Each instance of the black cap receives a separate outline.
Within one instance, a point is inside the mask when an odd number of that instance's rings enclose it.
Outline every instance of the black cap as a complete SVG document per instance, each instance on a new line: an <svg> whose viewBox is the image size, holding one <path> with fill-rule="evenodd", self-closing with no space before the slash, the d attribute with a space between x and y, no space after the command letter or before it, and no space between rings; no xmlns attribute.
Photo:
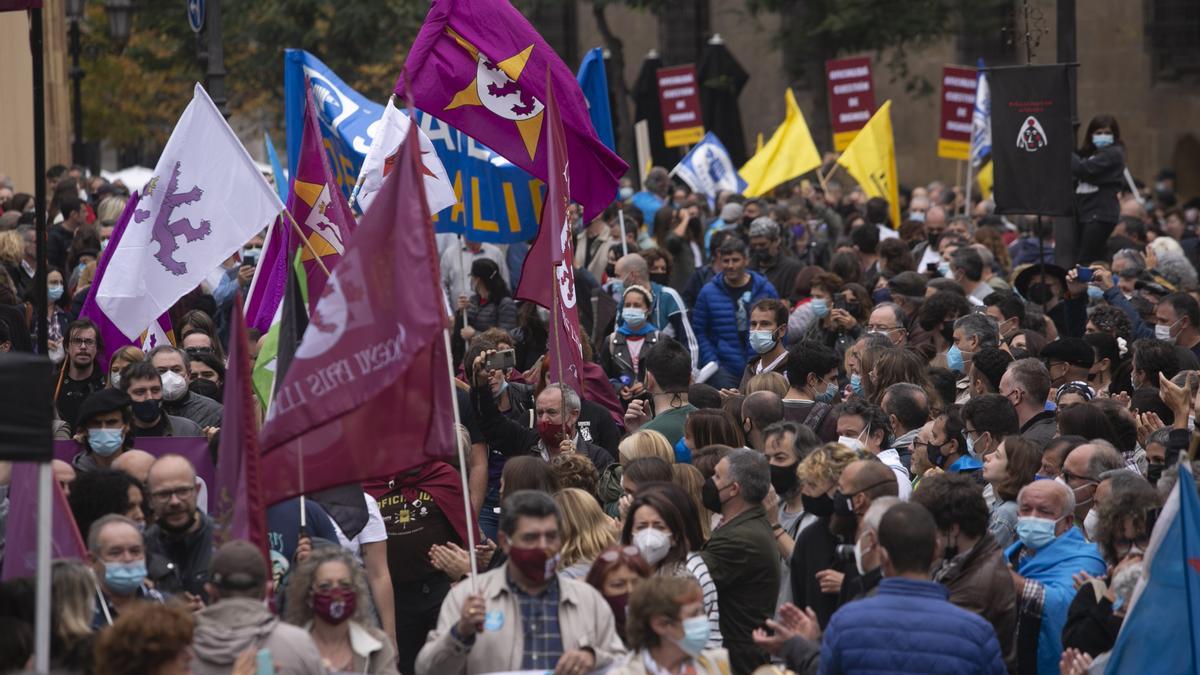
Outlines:
<svg viewBox="0 0 1200 675"><path fill-rule="evenodd" d="M131 399L125 392L114 388L106 388L95 392L88 396L81 405L75 426L76 429L83 429L86 425L87 421L98 415L125 409L131 404Z"/></svg>
<svg viewBox="0 0 1200 675"><path fill-rule="evenodd" d="M1094 365L1095 355L1094 350L1090 344L1082 338L1064 337L1049 343L1041 350L1040 357L1043 361L1060 361L1081 368L1090 368Z"/></svg>
<svg viewBox="0 0 1200 675"><path fill-rule="evenodd" d="M213 554L209 567L209 577L211 582L219 588L236 591L247 591L262 586L266 582L268 575L267 563L261 550L252 543L242 540L234 540L221 545Z"/></svg>

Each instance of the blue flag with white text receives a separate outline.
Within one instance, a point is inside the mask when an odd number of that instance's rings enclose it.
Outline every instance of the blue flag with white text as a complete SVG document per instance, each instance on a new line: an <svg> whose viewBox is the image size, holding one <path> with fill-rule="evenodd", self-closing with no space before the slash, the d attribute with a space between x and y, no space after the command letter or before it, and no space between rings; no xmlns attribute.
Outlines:
<svg viewBox="0 0 1200 675"><path fill-rule="evenodd" d="M615 140L605 63L602 49L597 47L588 51L581 63L577 76L578 82L587 102L589 115L598 139L611 150L615 151Z"/></svg>
<svg viewBox="0 0 1200 675"><path fill-rule="evenodd" d="M545 189L543 183L467 135L428 114L418 111L417 116L422 129L431 140L453 186L457 203L432 215L436 232L462 235L475 241L497 243L531 240L536 234ZM285 51L285 114L289 165L294 172L301 142L306 77L310 80L317 103L317 115L333 175L344 195L350 197L384 113L384 105L371 101L350 87L319 59L307 51L290 49Z"/></svg>
<svg viewBox="0 0 1200 675"><path fill-rule="evenodd" d="M691 150L671 172L686 184L693 190L708 197L712 205L721 191L730 191L740 194L746 189L747 183L737 171L728 152L714 133L710 131Z"/></svg>
<svg viewBox="0 0 1200 675"><path fill-rule="evenodd" d="M1158 519L1144 558L1144 571L1104 671L1106 675L1121 673L1200 673L1200 503L1193 475L1186 460L1180 464L1179 481L1168 498Z"/></svg>

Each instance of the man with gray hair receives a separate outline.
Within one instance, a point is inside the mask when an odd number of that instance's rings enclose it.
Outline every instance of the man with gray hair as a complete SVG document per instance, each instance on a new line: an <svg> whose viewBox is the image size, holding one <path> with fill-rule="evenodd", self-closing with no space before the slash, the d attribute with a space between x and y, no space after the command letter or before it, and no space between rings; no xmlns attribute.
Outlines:
<svg viewBox="0 0 1200 675"><path fill-rule="evenodd" d="M1005 556L1011 565L1018 599L1018 672L1054 673L1062 652L1061 638L1069 607L1076 594L1073 576L1081 572L1098 577L1106 573L1107 565L1096 546L1086 541L1080 529L1075 527L1075 498L1069 486L1054 481L1044 480L1027 484L1018 494L1018 541L1005 550Z"/></svg>
<svg viewBox="0 0 1200 675"><path fill-rule="evenodd" d="M224 405L203 395L191 392L188 385L190 378L190 359L185 351L170 345L161 345L151 350L148 356L150 361L160 373L163 399L162 408L168 414L189 419L195 422L203 429L221 426Z"/></svg>
<svg viewBox="0 0 1200 675"><path fill-rule="evenodd" d="M1005 397L1014 406L1020 425L1019 436L1033 442L1040 448L1044 448L1049 441L1057 435L1055 412L1045 410L1045 404L1049 394L1051 379L1046 367L1038 358L1026 358L1015 361L1009 365L1000 381L999 394Z"/></svg>
<svg viewBox="0 0 1200 675"><path fill-rule="evenodd" d="M957 390L956 403L965 404L970 397L970 374L974 356L980 349L999 346L999 325L994 318L984 313L971 313L959 318L954 322L953 343L946 355L947 367L961 375L956 386Z"/></svg>
<svg viewBox="0 0 1200 675"><path fill-rule="evenodd" d="M684 301L675 289L650 280L648 266L644 257L636 253L631 253L620 258L615 265L615 272L618 282L614 284L617 295L618 308L617 316L623 307L624 289L637 285L651 290L651 308L646 320L658 329L660 337L664 335L673 339L688 349L691 356L693 372L698 368L699 349Z"/></svg>
<svg viewBox="0 0 1200 675"><path fill-rule="evenodd" d="M1071 489L1075 502L1074 516L1078 525L1082 526L1090 539L1094 538L1093 533L1088 531L1086 518L1090 510L1103 474L1123 467L1125 463L1122 455L1110 442L1100 439L1094 439L1071 450L1065 459L1061 476L1057 479L1064 483Z"/></svg>
<svg viewBox="0 0 1200 675"><path fill-rule="evenodd" d="M96 630L111 625L117 618L119 614L140 601L163 601L163 595L144 583L147 576L146 551L142 533L134 521L120 514L108 514L95 521L87 532L88 562L95 576L99 597L92 620L92 629Z"/></svg>
<svg viewBox="0 0 1200 675"><path fill-rule="evenodd" d="M739 447L717 462L713 477L709 478L702 489L703 507L722 515L722 523L700 552L722 599L720 622L721 632L734 672L747 673L768 662L767 654L755 646L751 636L753 631L774 614L780 579L780 570L776 538L784 534L780 525L772 527L762 504L770 489L770 473L768 461L761 452Z"/></svg>
<svg viewBox="0 0 1200 675"><path fill-rule="evenodd" d="M765 275L781 296L786 299L792 294L796 277L803 268L803 264L791 254L787 247L782 246L779 224L770 217L762 216L751 222L749 229L749 243L751 251L751 269Z"/></svg>
<svg viewBox="0 0 1200 675"><path fill-rule="evenodd" d="M884 302L875 306L870 315L865 329L869 333L874 333L884 335L897 347L906 347L908 340L908 317L901 307L893 302Z"/></svg>

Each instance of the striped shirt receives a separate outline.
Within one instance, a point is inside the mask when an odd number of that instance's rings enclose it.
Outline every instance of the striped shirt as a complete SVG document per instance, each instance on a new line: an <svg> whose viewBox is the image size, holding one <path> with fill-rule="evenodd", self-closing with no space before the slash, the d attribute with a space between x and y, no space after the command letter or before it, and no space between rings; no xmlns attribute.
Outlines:
<svg viewBox="0 0 1200 675"><path fill-rule="evenodd" d="M684 565L688 573L697 580L702 590L704 607L709 621L710 631L706 648L720 648L722 644L722 637L720 629L720 617L717 588L710 574L706 564L698 552L693 552L688 554Z"/></svg>

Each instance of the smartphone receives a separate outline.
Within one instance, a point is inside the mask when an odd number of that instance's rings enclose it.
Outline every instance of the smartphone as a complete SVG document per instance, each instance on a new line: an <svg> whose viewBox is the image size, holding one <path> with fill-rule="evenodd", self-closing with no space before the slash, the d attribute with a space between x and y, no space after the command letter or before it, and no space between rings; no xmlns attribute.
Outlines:
<svg viewBox="0 0 1200 675"><path fill-rule="evenodd" d="M848 306L848 302L845 297L839 294L835 296L833 308L836 309L847 310Z"/></svg>
<svg viewBox="0 0 1200 675"><path fill-rule="evenodd" d="M256 675L275 675L275 667L272 655L271 650L267 648L259 649L256 655Z"/></svg>
<svg viewBox="0 0 1200 675"><path fill-rule="evenodd" d="M1077 280L1084 283L1092 281L1095 272L1090 268L1079 265L1075 267L1077 275Z"/></svg>
<svg viewBox="0 0 1200 675"><path fill-rule="evenodd" d="M931 273L936 275L938 272L938 263L934 262L931 262L926 264L926 272Z"/></svg>
<svg viewBox="0 0 1200 675"><path fill-rule="evenodd" d="M498 370L507 371L515 366L515 351L511 349L496 351L488 357L484 366L490 370Z"/></svg>

